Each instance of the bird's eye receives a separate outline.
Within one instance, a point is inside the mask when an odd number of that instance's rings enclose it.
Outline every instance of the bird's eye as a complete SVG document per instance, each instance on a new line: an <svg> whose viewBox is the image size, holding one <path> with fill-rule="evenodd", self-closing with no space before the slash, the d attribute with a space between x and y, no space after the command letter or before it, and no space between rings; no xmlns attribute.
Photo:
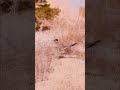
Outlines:
<svg viewBox="0 0 120 90"><path fill-rule="evenodd" d="M56 41L58 41L58 39L53 40Z"/></svg>

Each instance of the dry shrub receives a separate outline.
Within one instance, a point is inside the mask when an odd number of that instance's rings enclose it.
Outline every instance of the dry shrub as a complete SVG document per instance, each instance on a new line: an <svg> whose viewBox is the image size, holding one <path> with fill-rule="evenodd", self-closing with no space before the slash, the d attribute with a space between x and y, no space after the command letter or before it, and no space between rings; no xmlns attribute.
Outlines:
<svg viewBox="0 0 120 90"><path fill-rule="evenodd" d="M51 25L51 30L47 32L44 32L45 33L44 34L48 35L51 35L55 38L53 39L57 39L60 41L57 44L55 43L51 45L52 44L48 43L53 41L44 42L40 41L46 38L41 36L41 37L38 42L39 42L39 45L36 46L36 60L35 58L36 62L36 82L43 81L43 80L47 80L47 79L49 75L53 69L51 66L51 63L59 57L57 56L63 55L63 54L62 53L64 52L61 52L58 50L66 47L72 44L77 43L77 46L74 47L69 49L66 54L64 54L64 56L69 58L70 57L77 58L84 60L84 44L85 36L83 31L77 26L72 21L72 20L67 23L66 19L62 19L58 18L57 21L55 18L53 22L52 20L51 23L47 23L45 20L44 24ZM42 33L44 33L42 32L40 32ZM42 35L44 35L42 34L40 34ZM50 36L49 38L51 38ZM77 23L78 25L78 22Z"/></svg>
<svg viewBox="0 0 120 90"><path fill-rule="evenodd" d="M47 21L45 20L41 23L43 24L51 27L51 29L50 30L46 32L42 32L40 31L42 34L41 33L41 37L38 41L37 39L37 43L39 42L38 46L37 44L36 47L36 65L36 82L42 81L43 80L47 80L47 79L49 75L53 70L53 66L52 68L51 63L54 63L54 61L58 60L58 56L62 55L60 54L62 53L58 50L64 48L72 44L77 43L77 46L73 47L68 50L67 54L64 54L67 56L68 54L68 58L72 56L76 56L73 58L79 58L78 60L84 59L84 48L85 38L84 28L85 27L81 28L81 25L84 24L84 20L83 20L78 16L73 19L73 18L65 16L60 14L61 15L55 18L51 21ZM44 39L46 39L45 41L47 40L44 36L43 34L49 35L48 36L47 38L51 38L51 36L53 36L53 40L45 42L44 42L43 38ZM64 83L61 85L65 88L67 88L70 85L72 85L71 82L67 81L65 82L68 83L68 86L66 85L65 87ZM57 43L53 43L54 39L58 39L60 41ZM71 86L70 90L74 90L75 87L73 87ZM53 44L49 43L52 42ZM63 83L62 82L58 82L61 83ZM59 89L61 90L61 88Z"/></svg>
<svg viewBox="0 0 120 90"><path fill-rule="evenodd" d="M35 80L36 82L43 81L47 80L47 79L49 75L53 70L51 66L51 64L55 59L57 55L57 51L52 47L45 44L44 45L40 45L38 50L38 48L37 47L35 52L36 52L35 58L36 62L35 60Z"/></svg>
<svg viewBox="0 0 120 90"><path fill-rule="evenodd" d="M53 24L55 34L54 37L59 40L58 41L56 44L57 44L59 49L62 49L71 45L75 43L77 43L77 47L80 47L76 49L74 48L70 48L66 49L63 53L66 53L67 55L64 54L64 57L74 57L74 58L76 57L80 59L84 60L85 52L84 53L85 49L84 50L85 46L84 48L85 44L85 36L84 29L78 26L80 24L79 21L80 23L79 19L78 22L77 20L75 25L75 23L72 23L76 21L66 21L64 18L62 22L59 18L58 20L60 21L57 21L57 25L53 23L52 26ZM83 49L81 52L81 48ZM83 23L85 22L80 21ZM54 27L55 25L56 27L56 28ZM63 23L60 23L61 22Z"/></svg>
<svg viewBox="0 0 120 90"><path fill-rule="evenodd" d="M76 30L77 31L70 30L66 30L64 31L60 33L59 33L58 37L59 43L63 44L63 46L67 46L75 43L82 43L85 41L83 40L84 38L83 34L82 36L81 33Z"/></svg>

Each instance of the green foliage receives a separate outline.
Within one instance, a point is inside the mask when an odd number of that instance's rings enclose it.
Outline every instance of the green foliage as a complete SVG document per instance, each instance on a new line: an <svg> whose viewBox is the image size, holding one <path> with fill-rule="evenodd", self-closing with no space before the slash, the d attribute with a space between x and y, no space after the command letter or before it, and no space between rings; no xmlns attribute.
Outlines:
<svg viewBox="0 0 120 90"><path fill-rule="evenodd" d="M38 31L39 31L40 27L37 22L36 24L35 22L35 30Z"/></svg>
<svg viewBox="0 0 120 90"><path fill-rule="evenodd" d="M45 20L53 20L55 16L56 18L57 14L58 16L60 12L60 9L56 8L51 8L49 3L48 5L47 2L38 2L40 3L36 3L35 14L35 19L36 19L35 23L35 27L36 31L39 31L40 29L44 31L45 30L50 30L50 27L48 26L41 27L42 22L40 21Z"/></svg>
<svg viewBox="0 0 120 90"><path fill-rule="evenodd" d="M42 23L36 20L35 23L35 30L38 31L40 31L38 30L42 27L40 26Z"/></svg>
<svg viewBox="0 0 120 90"><path fill-rule="evenodd" d="M36 19L35 23L35 27L36 31L39 31L40 29L44 31L46 30L50 30L50 27L47 26L41 27L41 22L42 24L41 20L51 20L55 18L53 17L57 17L55 16L59 15L60 11L60 9L56 8L51 8L49 3L48 5L47 2L42 2L44 3L37 3L40 5L37 6L36 4L37 7L35 9L35 19Z"/></svg>
<svg viewBox="0 0 120 90"><path fill-rule="evenodd" d="M46 20L51 19L52 19L57 15L59 15L60 9L56 8L52 8L51 9L50 4L44 4L46 5L42 5L36 8L35 10L36 18L39 19L48 19Z"/></svg>

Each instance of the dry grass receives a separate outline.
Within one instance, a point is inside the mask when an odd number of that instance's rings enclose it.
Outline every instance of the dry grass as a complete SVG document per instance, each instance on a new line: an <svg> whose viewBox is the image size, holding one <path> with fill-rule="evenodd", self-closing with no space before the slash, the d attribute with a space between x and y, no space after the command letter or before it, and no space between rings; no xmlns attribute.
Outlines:
<svg viewBox="0 0 120 90"><path fill-rule="evenodd" d="M84 80L85 82L84 78L85 80L84 75L84 71L85 67L84 69L85 65L84 62L79 61L76 59L71 59L63 58L65 59L57 60L54 62L53 62L51 66L55 67L54 68L54 72L50 74L49 79L48 81L43 81L43 83L41 82L37 83L36 86L36 90L41 90L39 89L46 90L84 90L85 86L84 88L85 83Z"/></svg>
<svg viewBox="0 0 120 90"><path fill-rule="evenodd" d="M74 24L72 25L70 24L66 25L66 22L68 21L63 21L61 24L61 19L57 19L51 22L44 22L44 24L51 25L51 30L46 32L40 32L41 34L40 38L38 39L36 43L37 43L36 47L36 82L43 81L47 80L47 79L49 75L53 70L52 66L51 68L51 63L55 61L59 56L62 56L66 58L77 58L81 60L84 60L84 55L85 57L84 52L85 54L84 49L84 32L78 27ZM73 43L77 43L77 46L73 47L61 52L61 51L58 50L66 47L72 44L75 44ZM58 43L56 43L52 40L57 39L59 40ZM51 40L46 40L49 38ZM45 41L43 40L44 38L45 40ZM38 41L39 39L40 41ZM77 28L74 28L75 27ZM38 43L39 42L39 45Z"/></svg>
<svg viewBox="0 0 120 90"><path fill-rule="evenodd" d="M59 16L55 18L51 21L46 21L44 20L42 24L45 25L50 26L50 30L41 32L43 31L36 32L35 46L36 53L35 60L36 69L35 73L36 77L36 83L40 83L37 88L36 90L42 89L47 90L82 90L84 89L80 89L84 87L81 81L82 80L77 80L79 77L80 73L83 73L84 71L84 66L83 66L79 63L83 60L84 63L85 49L84 45L85 43L85 29L83 25L85 24L84 19L83 19L77 15L73 17L70 15L72 17L68 17L68 15L65 15L65 12L61 12ZM77 43L76 45L63 51L61 51L59 50L69 46L70 45L75 43ZM75 77L72 78L70 79L66 79L64 78L68 78L69 74L71 78L71 75ZM55 39L58 39L58 43L54 42ZM64 56L64 58L59 59L59 56ZM73 72L75 71L76 75L78 76L74 76L75 75L71 72L75 73ZM58 78L61 76L63 76L63 78ZM59 74L59 68L61 72ZM83 76L82 79L84 81L83 79L84 75L81 76ZM76 71L76 70L80 70L78 71ZM79 85L81 84L82 86ZM64 70L65 68L65 72ZM72 81L70 80L72 79ZM72 67L69 67L70 66Z"/></svg>

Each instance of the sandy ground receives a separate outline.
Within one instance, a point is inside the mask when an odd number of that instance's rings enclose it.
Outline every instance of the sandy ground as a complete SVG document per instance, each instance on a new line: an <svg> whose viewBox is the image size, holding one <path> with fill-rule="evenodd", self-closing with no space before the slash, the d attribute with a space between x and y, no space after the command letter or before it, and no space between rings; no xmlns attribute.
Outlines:
<svg viewBox="0 0 120 90"><path fill-rule="evenodd" d="M68 58L64 59L56 60L56 62L54 62L54 69L55 69L53 73L50 74L49 79L49 80L37 83L36 86L36 90L85 90L85 86L84 82L85 84L84 75L85 77L84 70L84 64L85 66L84 62L77 59L71 59Z"/></svg>
<svg viewBox="0 0 120 90"><path fill-rule="evenodd" d="M36 68L35 66L36 81L36 85L35 83L36 90L85 90L85 57L84 59L85 53L85 48L84 41L85 37L84 31L85 31L84 27L81 23L79 19L79 9L78 12L74 11L74 9L68 9L69 5L67 6L67 3L60 1L62 3L59 3L54 0L48 0L54 7L53 3L60 6L62 11L61 12L59 16L54 19L54 21L49 23L45 22L44 23L45 25L49 25L51 26L51 30L45 31L44 32L40 31L36 32L35 35L35 53L36 53L35 58ZM63 54L61 53L65 53L58 50L75 43L77 43L78 44L69 49L67 54ZM57 44L56 42L55 44L54 39L58 39L59 40ZM60 58L58 57L62 55L63 57L64 58ZM66 5L67 7L62 7ZM85 21L81 22L84 23L84 22ZM82 29L81 27L82 25Z"/></svg>

